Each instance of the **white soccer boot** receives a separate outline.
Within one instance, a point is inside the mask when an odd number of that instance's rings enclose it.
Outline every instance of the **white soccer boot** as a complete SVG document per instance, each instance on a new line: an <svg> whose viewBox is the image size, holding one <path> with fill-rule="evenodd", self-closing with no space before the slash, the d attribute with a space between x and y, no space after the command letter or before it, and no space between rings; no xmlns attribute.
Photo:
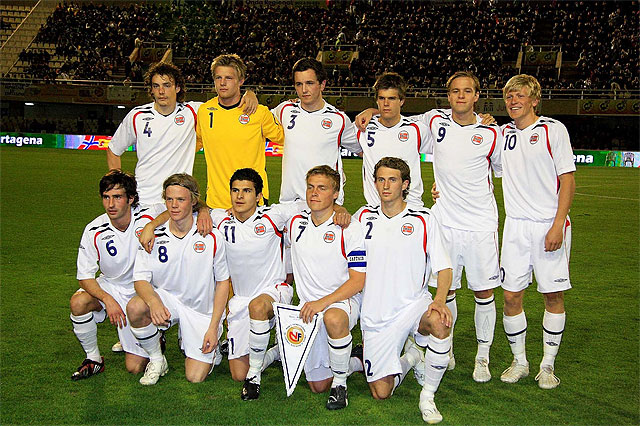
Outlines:
<svg viewBox="0 0 640 426"><path fill-rule="evenodd" d="M526 378L529 374L529 363L524 364L520 364L514 359L510 367L509 367L502 373L501 377L501 381L507 383L514 383L518 382L522 378Z"/></svg>
<svg viewBox="0 0 640 426"><path fill-rule="evenodd" d="M145 385L153 385L157 383L160 377L165 375L168 371L168 364L166 359L163 355L163 358L161 362L155 362L149 361L145 369L145 373L139 380L140 384Z"/></svg>
<svg viewBox="0 0 640 426"><path fill-rule="evenodd" d="M450 351L450 356L447 367L447 370L450 371L455 369L456 362L455 357L452 351Z"/></svg>
<svg viewBox="0 0 640 426"><path fill-rule="evenodd" d="M557 387L560 383L560 379L554 374L554 368L548 365L541 365L540 370L535 379L541 389L553 389Z"/></svg>
<svg viewBox="0 0 640 426"><path fill-rule="evenodd" d="M438 410L435 404L434 399L432 395L427 395L423 390L420 395L420 399L419 406L423 419L426 423L433 424L440 423L443 419L443 417Z"/></svg>
<svg viewBox="0 0 640 426"><path fill-rule="evenodd" d="M114 352L117 353L124 352L123 346L122 345L120 341L119 341L114 344L113 345L111 349L113 353Z"/></svg>
<svg viewBox="0 0 640 426"><path fill-rule="evenodd" d="M488 365L490 364L486 358L475 358L475 364L473 373L473 377L474 381L480 383L484 383L490 381L492 377Z"/></svg>

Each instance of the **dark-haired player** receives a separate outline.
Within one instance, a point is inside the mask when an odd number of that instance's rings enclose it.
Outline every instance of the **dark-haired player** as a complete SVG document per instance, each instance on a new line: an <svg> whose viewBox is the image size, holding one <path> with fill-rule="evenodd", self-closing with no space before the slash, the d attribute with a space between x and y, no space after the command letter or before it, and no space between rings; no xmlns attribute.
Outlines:
<svg viewBox="0 0 640 426"><path fill-rule="evenodd" d="M96 218L86 226L79 247L77 263L77 276L81 289L73 295L70 302L71 318L74 332L86 353L86 359L72 376L73 380L85 379L104 370L104 360L99 351L97 340L97 323L102 321L108 316L111 323L117 326L119 337L125 353L125 364L128 371L134 374L141 372L145 367L148 361L146 353L139 346L131 331L124 311L128 302L135 294L133 279L133 266L139 244L136 234L151 219L144 211L137 208L138 196L134 177L119 170L112 170L101 178L99 188L105 213ZM102 273L96 278L99 269Z"/></svg>

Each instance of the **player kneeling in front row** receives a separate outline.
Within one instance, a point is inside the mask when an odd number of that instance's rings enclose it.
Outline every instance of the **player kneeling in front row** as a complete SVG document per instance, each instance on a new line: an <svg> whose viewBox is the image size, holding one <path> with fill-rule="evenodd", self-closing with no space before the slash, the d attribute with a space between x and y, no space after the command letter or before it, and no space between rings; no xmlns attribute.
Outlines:
<svg viewBox="0 0 640 426"><path fill-rule="evenodd" d="M232 377L235 381L244 381L241 398L245 400L258 399L260 392L261 372L279 356L277 346L267 350L270 338L270 330L275 325L272 302L290 304L294 291L285 281L285 272L282 253L282 235L286 223L298 209L295 204L256 207L262 198L263 180L256 170L249 168L237 169L230 178L231 212L221 209L215 209L211 212L213 223L224 236L226 243L226 252L234 295L229 301L228 327L227 336L229 343L229 365Z"/></svg>
<svg viewBox="0 0 640 426"><path fill-rule="evenodd" d="M381 201L380 206L364 206L354 216L364 227L367 258L367 272L362 301L361 324L364 346L365 374L374 399L387 399L412 368L425 377L419 405L424 420L429 423L439 423L442 419L433 398L449 362L451 313L446 306L446 296L451 284L452 273L450 260L441 238L440 226L428 208L409 206L405 200L410 186L410 167L400 158L384 157L376 165L374 171L375 186ZM437 291L433 301L426 285L431 270L437 273ZM426 355L417 345L426 348ZM404 344L405 354L400 356Z"/></svg>
<svg viewBox="0 0 640 426"><path fill-rule="evenodd" d="M168 224L157 228L154 246L150 254L140 248L137 254L134 269L135 287L137 294L127 305L127 312L130 319L133 333L142 347L148 354L150 360L140 381L142 385L154 385L168 370L167 362L161 351L159 328L166 329L178 322L182 339L182 349L185 354L185 376L189 382L202 382L212 370L214 353L222 327L222 321L229 290L229 276L222 237L216 229L204 237L199 234L192 214L198 206L199 196L198 185L194 178L186 174L175 174L166 179L163 185L163 194L170 217Z"/></svg>
<svg viewBox="0 0 640 426"><path fill-rule="evenodd" d="M135 178L131 175L118 170L112 170L101 178L99 188L105 213L92 221L85 228L79 248L77 263L77 277L81 289L74 294L70 300L71 318L74 332L86 353L86 359L71 378L75 380L85 379L104 370L104 360L101 356L97 342L97 323L103 321L107 315L112 324L117 326L119 337L125 352L125 364L128 371L134 374L141 373L148 361L146 353L140 348L131 332L124 310L128 302L135 294L133 279L133 267L137 249L139 245L135 232L152 218L146 215L144 210L138 209L138 197ZM94 277L99 269L102 273L98 278Z"/></svg>
<svg viewBox="0 0 640 426"><path fill-rule="evenodd" d="M331 389L326 407L331 410L346 408L348 401L346 381L350 371L352 340L350 331L356 324L360 309L360 300L365 278L366 256L362 226L354 220L349 227L344 229L333 223L334 205L340 191L340 174L329 166L324 165L315 167L308 171L306 178L306 199L308 207L294 216L289 223L287 237L292 247L292 264L296 282L296 288L302 307L300 316L304 322L309 323L316 313L324 312L320 330L312 346L304 367L306 378L313 393L320 393ZM354 363L362 364L354 358Z"/></svg>

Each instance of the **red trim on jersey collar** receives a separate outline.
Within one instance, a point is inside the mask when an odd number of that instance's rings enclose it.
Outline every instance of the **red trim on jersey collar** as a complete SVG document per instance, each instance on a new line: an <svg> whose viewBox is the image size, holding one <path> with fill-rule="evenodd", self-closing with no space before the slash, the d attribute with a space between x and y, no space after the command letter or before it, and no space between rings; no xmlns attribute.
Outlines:
<svg viewBox="0 0 640 426"><path fill-rule="evenodd" d="M133 125L134 133L137 139L136 116L142 113L144 111L139 111L135 113L132 120L133 121Z"/></svg>
<svg viewBox="0 0 640 426"><path fill-rule="evenodd" d="M271 224L277 236L281 238L282 237L282 233L277 227L270 217L266 214L263 214L262 217L266 218Z"/></svg>
<svg viewBox="0 0 640 426"><path fill-rule="evenodd" d="M434 119L439 117L440 118L446 118L444 117L443 116L438 114L438 115L433 116L430 121L429 124L429 130L433 129L432 128L432 123Z"/></svg>
<svg viewBox="0 0 640 426"><path fill-rule="evenodd" d="M359 223L360 222L362 217L365 213L372 213L372 211L368 209L365 208L360 214L358 218Z"/></svg>
<svg viewBox="0 0 640 426"><path fill-rule="evenodd" d="M297 107L297 105L293 103L286 103L282 108L280 112L280 117L279 117L281 125L282 123L282 118L284 111L284 109L288 106L295 107L293 108Z"/></svg>

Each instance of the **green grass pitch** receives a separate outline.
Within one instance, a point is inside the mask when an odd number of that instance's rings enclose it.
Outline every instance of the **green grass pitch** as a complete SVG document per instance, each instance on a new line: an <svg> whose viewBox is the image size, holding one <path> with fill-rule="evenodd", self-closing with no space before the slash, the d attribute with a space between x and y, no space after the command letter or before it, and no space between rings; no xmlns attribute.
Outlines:
<svg viewBox="0 0 640 426"><path fill-rule="evenodd" d="M312 395L302 378L292 398L286 398L281 369L272 367L264 373L261 400L243 403L239 397L241 385L231 380L226 359L203 384L191 384L185 381L183 359L176 345L176 330L168 332L169 373L154 387L143 387L124 368L122 355L109 352L117 337L114 327L104 323L99 326L99 343L107 364L105 373L85 381L73 382L68 378L84 357L70 326L68 300L78 286L75 279L77 247L84 225L103 212L97 191L99 178L106 170L105 152L4 147L0 148L0 235L1 241L0 332L0 423L5 424L120 424L124 423L151 424L205 423L230 424L421 424L422 420L418 409L419 387L411 374L390 400L379 402L371 399L364 377L358 373L349 379L350 405L340 412L328 412L324 407L327 394ZM566 294L567 326L555 368L562 384L554 391L539 390L534 380L542 354L541 327L543 305L541 296L529 288L524 301L528 319L528 354L532 374L515 385L502 384L498 376L512 360L501 324L502 292L497 290L498 319L490 366L493 379L487 384L476 384L471 377L475 352L472 293L465 289L458 294L459 315L455 333L456 369L446 373L435 399L447 424L639 424L639 204L639 170L582 167L576 172L577 192L571 213L573 224L572 277L573 289ZM359 160L344 160L347 176L346 207L352 212L363 203ZM279 197L280 159L267 159L272 201ZM197 156L195 174L202 185L207 181L203 155ZM433 180L430 164L423 164L423 176L427 189ZM124 169L133 170L135 155L127 152L123 162ZM496 193L503 221L501 183L496 180Z"/></svg>

